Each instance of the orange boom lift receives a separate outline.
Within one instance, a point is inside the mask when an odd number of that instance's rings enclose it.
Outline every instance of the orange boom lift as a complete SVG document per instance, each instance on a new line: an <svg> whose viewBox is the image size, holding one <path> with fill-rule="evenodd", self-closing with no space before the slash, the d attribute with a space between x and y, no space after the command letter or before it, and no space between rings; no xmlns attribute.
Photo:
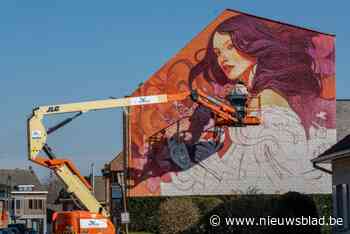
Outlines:
<svg viewBox="0 0 350 234"><path fill-rule="evenodd" d="M190 98L195 102L211 110L215 117L216 125L234 126L257 125L261 123L261 118L259 114L250 115L248 110L245 111L243 118L237 118L237 108L232 102L228 102L207 95L200 90L192 90L194 91L185 92L178 94L167 94L148 96L131 97L116 99L111 99L74 103L54 105L36 107L27 122L28 158L35 163L48 168L52 170L65 185L69 193L77 199L84 210L80 210L68 212L62 212L54 214L53 226L55 234L66 233L83 234L114 234L116 229L109 218L109 214L105 208L99 203L92 193L90 185L80 173L70 160L57 158L46 142L48 135L54 132L82 114L89 111L93 111L124 107L165 103L176 101L181 101ZM53 127L46 129L43 123L43 117L50 115L64 114L62 113L75 113L74 115ZM39 156L42 151L47 155L47 157Z"/></svg>

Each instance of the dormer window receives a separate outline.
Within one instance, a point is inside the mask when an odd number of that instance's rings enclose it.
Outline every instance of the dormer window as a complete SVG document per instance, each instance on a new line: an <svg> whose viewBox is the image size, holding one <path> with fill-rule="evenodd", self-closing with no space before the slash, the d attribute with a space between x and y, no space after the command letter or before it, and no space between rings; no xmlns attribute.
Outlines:
<svg viewBox="0 0 350 234"><path fill-rule="evenodd" d="M17 191L33 191L34 189L34 185L17 185L16 188L17 186Z"/></svg>

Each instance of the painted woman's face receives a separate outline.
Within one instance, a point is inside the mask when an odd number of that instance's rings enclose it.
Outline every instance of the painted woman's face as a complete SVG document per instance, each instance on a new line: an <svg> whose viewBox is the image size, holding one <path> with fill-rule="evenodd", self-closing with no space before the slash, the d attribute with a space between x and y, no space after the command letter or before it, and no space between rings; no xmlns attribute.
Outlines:
<svg viewBox="0 0 350 234"><path fill-rule="evenodd" d="M230 35L227 33L220 33L216 32L214 35L213 42L214 51L217 57L218 63L224 73L228 79L235 80L239 78L249 67L253 65L253 61L246 56L242 56L236 49L233 44Z"/></svg>

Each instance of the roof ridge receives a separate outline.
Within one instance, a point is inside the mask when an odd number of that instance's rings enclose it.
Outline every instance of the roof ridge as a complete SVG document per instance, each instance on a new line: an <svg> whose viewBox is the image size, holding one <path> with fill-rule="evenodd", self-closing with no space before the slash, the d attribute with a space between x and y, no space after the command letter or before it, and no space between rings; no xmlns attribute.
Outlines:
<svg viewBox="0 0 350 234"><path fill-rule="evenodd" d="M269 21L274 22L276 23L285 25L297 28L304 30L310 31L326 35L335 37L336 36L335 34L322 32L317 30L305 27L292 24L284 22L278 20L270 19L272 18L263 17L255 15L241 11L237 10L231 9L226 8L227 11L229 11L237 13L242 14L253 17L260 19Z"/></svg>

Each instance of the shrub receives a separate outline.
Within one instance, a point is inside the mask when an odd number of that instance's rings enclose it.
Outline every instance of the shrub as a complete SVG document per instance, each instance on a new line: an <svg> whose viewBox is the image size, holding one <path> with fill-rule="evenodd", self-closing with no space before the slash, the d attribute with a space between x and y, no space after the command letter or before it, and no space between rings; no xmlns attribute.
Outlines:
<svg viewBox="0 0 350 234"><path fill-rule="evenodd" d="M206 214L215 208L219 205L223 203L222 199L212 196L204 196L202 197L192 197L192 202L196 204L202 216Z"/></svg>
<svg viewBox="0 0 350 234"><path fill-rule="evenodd" d="M205 215L201 220L199 227L201 227L202 231L201 233L216 233L220 234L231 233L239 234L243 233L248 234L266 233L266 227L249 226L245 225L228 226L224 224L226 217L247 218L255 218L271 216L273 204L272 203L272 199L270 199L266 196L260 195L249 195L245 196L235 196L232 200L227 200ZM214 227L210 224L209 219L214 215L220 216L221 221L221 225ZM200 233L193 230L187 233Z"/></svg>
<svg viewBox="0 0 350 234"><path fill-rule="evenodd" d="M160 221L159 230L161 234L178 234L188 229L192 226L197 224L200 218L200 214L199 210L196 205L192 202L191 198L169 198L162 202L160 206Z"/></svg>
<svg viewBox="0 0 350 234"><path fill-rule="evenodd" d="M155 198L149 197L151 198L130 198L128 204L128 209L130 213L130 219L131 221L130 226L130 230L137 231L147 231L153 233L159 233L159 209L161 201L165 199L161 198Z"/></svg>
<svg viewBox="0 0 350 234"><path fill-rule="evenodd" d="M320 217L324 217L328 218L328 217L332 216L332 194L314 194L316 195L312 195L312 197L317 207L318 212ZM332 232L332 227L328 225L325 225L321 227L321 230L323 234L331 234Z"/></svg>
<svg viewBox="0 0 350 234"><path fill-rule="evenodd" d="M308 217L317 218L319 217L318 213L317 208L312 197L307 195L296 192L288 192L280 197L278 200L277 206L274 212L273 217L284 218L299 218L303 217L306 218ZM275 226L271 227L269 233L294 233L317 234L321 234L320 226L313 225L309 224L310 225L291 225Z"/></svg>

